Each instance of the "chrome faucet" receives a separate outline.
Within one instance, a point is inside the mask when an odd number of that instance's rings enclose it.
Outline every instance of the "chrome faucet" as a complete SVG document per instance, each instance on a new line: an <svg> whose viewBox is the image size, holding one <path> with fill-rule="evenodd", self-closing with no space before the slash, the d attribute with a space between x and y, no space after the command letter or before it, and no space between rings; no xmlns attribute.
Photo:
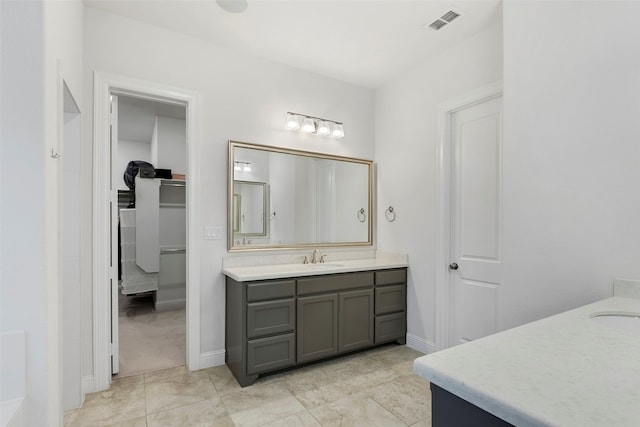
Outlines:
<svg viewBox="0 0 640 427"><path fill-rule="evenodd" d="M312 255L311 263L315 264L316 263L319 261L322 262L324 262L323 257L321 253L318 249L315 249Z"/></svg>

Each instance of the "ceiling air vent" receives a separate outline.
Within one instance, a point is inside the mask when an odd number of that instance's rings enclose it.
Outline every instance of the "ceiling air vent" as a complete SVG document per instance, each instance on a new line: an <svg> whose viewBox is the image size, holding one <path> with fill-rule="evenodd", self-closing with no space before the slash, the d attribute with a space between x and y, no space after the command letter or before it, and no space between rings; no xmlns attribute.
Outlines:
<svg viewBox="0 0 640 427"><path fill-rule="evenodd" d="M439 30L449 23L461 16L459 13L450 10L439 18L427 25L426 23L423 27L427 27L435 30Z"/></svg>
<svg viewBox="0 0 640 427"><path fill-rule="evenodd" d="M461 15L453 11L449 11L440 18L448 23L452 22L452 21L460 16Z"/></svg>
<svg viewBox="0 0 640 427"><path fill-rule="evenodd" d="M429 25L428 27L433 29L435 30L439 30L448 23L438 19L430 24Z"/></svg>

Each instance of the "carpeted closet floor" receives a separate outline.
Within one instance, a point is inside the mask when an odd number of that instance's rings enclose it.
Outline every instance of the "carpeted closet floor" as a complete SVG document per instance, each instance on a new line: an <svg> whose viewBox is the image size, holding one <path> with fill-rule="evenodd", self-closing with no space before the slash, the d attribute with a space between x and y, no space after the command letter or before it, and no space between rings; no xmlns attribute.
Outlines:
<svg viewBox="0 0 640 427"><path fill-rule="evenodd" d="M116 378L128 377L146 372L180 366L186 363L185 355L186 335L186 313L185 309L170 311L156 312L153 307L153 300L151 295L141 296L129 296L119 295L119 358L120 368Z"/></svg>

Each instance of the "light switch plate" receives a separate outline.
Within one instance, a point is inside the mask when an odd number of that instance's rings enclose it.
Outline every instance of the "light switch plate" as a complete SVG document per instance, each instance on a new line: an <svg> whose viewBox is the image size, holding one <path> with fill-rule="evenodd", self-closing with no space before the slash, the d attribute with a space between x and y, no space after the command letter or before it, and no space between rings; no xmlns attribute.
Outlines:
<svg viewBox="0 0 640 427"><path fill-rule="evenodd" d="M222 239L222 227L218 226L205 226L204 231L204 239L207 240L218 240Z"/></svg>

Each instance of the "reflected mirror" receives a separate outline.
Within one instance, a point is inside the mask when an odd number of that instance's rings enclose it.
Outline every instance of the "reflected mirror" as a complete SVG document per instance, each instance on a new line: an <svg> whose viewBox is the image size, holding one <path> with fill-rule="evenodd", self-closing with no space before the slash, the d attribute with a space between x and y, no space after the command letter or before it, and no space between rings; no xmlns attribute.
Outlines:
<svg viewBox="0 0 640 427"><path fill-rule="evenodd" d="M233 227L234 233L238 236L267 236L267 222L265 217L265 213L268 209L267 204L268 199L266 183L262 182L239 181L235 180L233 186L234 190L233 199Z"/></svg>
<svg viewBox="0 0 640 427"><path fill-rule="evenodd" d="M228 247L229 251L282 248L372 245L372 205L373 161L231 141L229 145L228 212Z"/></svg>

